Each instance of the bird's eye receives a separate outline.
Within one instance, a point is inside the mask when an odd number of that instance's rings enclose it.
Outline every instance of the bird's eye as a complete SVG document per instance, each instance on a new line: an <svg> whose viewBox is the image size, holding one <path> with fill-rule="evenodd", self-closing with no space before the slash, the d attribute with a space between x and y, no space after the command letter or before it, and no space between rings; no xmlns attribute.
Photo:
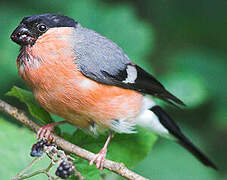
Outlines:
<svg viewBox="0 0 227 180"><path fill-rule="evenodd" d="M39 25L38 26L38 30L41 32L45 32L47 30L47 26L43 24Z"/></svg>

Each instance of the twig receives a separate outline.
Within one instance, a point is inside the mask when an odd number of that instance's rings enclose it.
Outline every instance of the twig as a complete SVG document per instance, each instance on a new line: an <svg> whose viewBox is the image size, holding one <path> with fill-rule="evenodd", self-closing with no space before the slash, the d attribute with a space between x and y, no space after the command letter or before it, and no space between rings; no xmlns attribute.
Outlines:
<svg viewBox="0 0 227 180"><path fill-rule="evenodd" d="M14 177L13 176L12 180L21 180L26 179L30 177L34 176L38 174L44 173L45 174L50 178L53 180L57 179L56 178L52 176L49 172L49 171L54 164L53 163L52 161L49 166L46 169L38 170L34 172L29 174L25 174L26 172L30 170L32 166L44 158L46 154L44 154L41 156L36 158L23 170Z"/></svg>
<svg viewBox="0 0 227 180"><path fill-rule="evenodd" d="M40 126L38 125L27 117L24 112L21 111L5 102L1 100L0 101L0 111L4 111L5 112L16 119L18 121L19 121L33 131L36 132L40 129ZM95 154L77 146L69 142L58 136L54 135L53 135L56 145L63 149L63 150L76 155L84 159L89 161L92 160L95 155ZM148 179L141 176L130 170L122 163L115 162L110 160L105 160L104 163L104 168L116 173L123 177L124 177L130 180L148 180Z"/></svg>
<svg viewBox="0 0 227 180"><path fill-rule="evenodd" d="M13 176L12 180L16 180L20 178L19 177L23 176L26 172L30 170L32 166L42 159L43 159L44 156L40 156L42 157L38 157L33 160L32 161L29 165L14 177Z"/></svg>
<svg viewBox="0 0 227 180"><path fill-rule="evenodd" d="M47 176L53 180L54 180L58 179L56 178L49 173L49 169L53 166L52 162L46 169L38 170L34 172L29 174L25 174L21 176L13 178L13 180L20 180L27 179L33 176L43 173L47 175Z"/></svg>
<svg viewBox="0 0 227 180"><path fill-rule="evenodd" d="M33 176L35 176L42 173L43 174L44 174L49 178L47 179L56 180L58 179L58 177L52 176L50 172L49 172L52 167L56 164L58 164L58 165L63 161L68 162L69 166L70 164L71 166L74 171L74 175L78 177L79 179L80 180L84 180L85 178L77 171L73 165L73 162L74 158L70 156L65 154L64 151L57 149L57 147L53 144L51 144L47 146L44 145L43 153L40 157L36 157L28 166L14 177L13 176L12 180L20 180L27 179ZM29 174L24 174L26 173L30 170L32 166L33 166L45 157L46 156L48 156L49 157L51 161L49 165L46 169L38 170L35 171Z"/></svg>

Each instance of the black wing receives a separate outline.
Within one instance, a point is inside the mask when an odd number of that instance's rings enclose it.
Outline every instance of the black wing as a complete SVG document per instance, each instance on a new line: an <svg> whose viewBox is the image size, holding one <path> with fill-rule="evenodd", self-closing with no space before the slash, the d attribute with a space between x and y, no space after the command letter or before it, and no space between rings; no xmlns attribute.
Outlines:
<svg viewBox="0 0 227 180"><path fill-rule="evenodd" d="M171 104L178 103L176 104L185 105L182 101L167 91L163 85L151 75L138 66L132 63L127 56L120 47L110 40L91 30L81 27L75 30L75 43L74 52L77 54L76 63L78 66L80 71L87 77L104 84L117 86L122 88L131 89L145 94L149 94L161 99Z"/></svg>
<svg viewBox="0 0 227 180"><path fill-rule="evenodd" d="M150 74L143 70L143 69L136 65L127 65L125 70L121 70L120 69L118 73L114 75L109 73L104 70L100 70L101 76L96 76L96 74L91 72L85 71L84 71L82 67L81 71L84 75L92 79L101 83L109 85L113 85L128 89L131 89L140 92L140 93L149 94L153 96L161 99L173 105L176 105L173 103L176 103L180 105L185 105L181 100L166 90L164 86ZM132 80L130 83L130 78L127 77L127 75L130 76L127 72L127 67L129 67L130 66L134 68L135 68L136 75L131 75L132 76L136 77L136 79L135 80L131 79ZM129 79L127 82L127 78Z"/></svg>

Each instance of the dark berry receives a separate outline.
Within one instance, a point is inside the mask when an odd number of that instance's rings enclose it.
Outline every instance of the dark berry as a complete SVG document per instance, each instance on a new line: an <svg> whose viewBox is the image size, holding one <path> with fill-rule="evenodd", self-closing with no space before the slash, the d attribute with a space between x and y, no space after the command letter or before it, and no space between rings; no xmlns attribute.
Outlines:
<svg viewBox="0 0 227 180"><path fill-rule="evenodd" d="M65 167L68 163L66 161L62 161L61 164L61 166Z"/></svg>
<svg viewBox="0 0 227 180"><path fill-rule="evenodd" d="M65 170L68 170L70 167L69 163L68 165L67 163L64 167Z"/></svg>
<svg viewBox="0 0 227 180"><path fill-rule="evenodd" d="M62 161L58 167L55 173L56 175L63 179L65 179L69 177L69 176L73 174L73 169L72 165L65 161Z"/></svg>
<svg viewBox="0 0 227 180"><path fill-rule="evenodd" d="M42 140L38 142L34 144L33 144L30 155L33 157L38 157L42 155L43 154L44 146L55 146L53 142L50 142L46 140Z"/></svg>
<svg viewBox="0 0 227 180"><path fill-rule="evenodd" d="M60 171L58 170L55 172L56 176L60 176Z"/></svg>
<svg viewBox="0 0 227 180"><path fill-rule="evenodd" d="M66 170L63 170L62 173L63 175L67 175L68 174Z"/></svg>
<svg viewBox="0 0 227 180"><path fill-rule="evenodd" d="M61 178L63 179L67 179L69 176L67 174L63 174Z"/></svg>
<svg viewBox="0 0 227 180"><path fill-rule="evenodd" d="M59 171L62 171L63 169L62 165L61 167L60 165L58 168Z"/></svg>
<svg viewBox="0 0 227 180"><path fill-rule="evenodd" d="M34 144L33 144L30 155L33 157L38 157L42 155L43 153L44 146L47 144L47 141L42 140L38 142Z"/></svg>
<svg viewBox="0 0 227 180"><path fill-rule="evenodd" d="M68 170L68 173L71 174L73 173L73 168L71 166Z"/></svg>

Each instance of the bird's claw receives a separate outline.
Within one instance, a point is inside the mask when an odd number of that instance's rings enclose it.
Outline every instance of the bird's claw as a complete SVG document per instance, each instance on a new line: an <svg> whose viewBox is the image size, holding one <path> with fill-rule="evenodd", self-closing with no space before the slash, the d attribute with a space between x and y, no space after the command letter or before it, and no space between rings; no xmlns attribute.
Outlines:
<svg viewBox="0 0 227 180"><path fill-rule="evenodd" d="M96 169L97 168L101 170L103 170L104 162L106 158L106 154L107 150L106 148L102 148L104 149L100 149L102 150L97 154L95 156L90 162L89 164L90 166L93 165L94 161L96 165Z"/></svg>
<svg viewBox="0 0 227 180"><path fill-rule="evenodd" d="M54 125L52 124L48 124L42 127L38 130L36 138L42 140L42 139L46 139L52 141L53 139L53 137L52 133L54 129Z"/></svg>

